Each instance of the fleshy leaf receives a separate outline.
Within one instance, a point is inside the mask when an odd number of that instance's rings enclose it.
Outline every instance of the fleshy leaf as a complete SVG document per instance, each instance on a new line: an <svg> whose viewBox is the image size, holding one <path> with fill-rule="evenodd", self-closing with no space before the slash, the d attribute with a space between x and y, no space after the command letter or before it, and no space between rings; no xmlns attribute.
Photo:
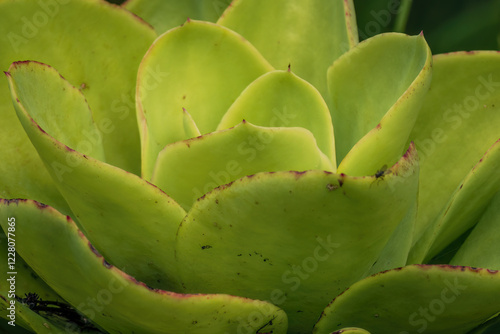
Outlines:
<svg viewBox="0 0 500 334"><path fill-rule="evenodd" d="M247 85L263 74L273 69L250 43L229 29L211 23L188 20L183 26L170 30L155 41L144 58L139 69L137 88L138 117L141 131L143 152L142 159L143 177L149 180L151 176L158 153L168 144L189 138L183 127L183 108L189 112L201 133L205 134L214 131L226 111Z"/></svg>
<svg viewBox="0 0 500 334"><path fill-rule="evenodd" d="M260 172L320 170L326 170L331 171L332 167L327 157L318 149L315 139L309 131L301 128L267 128L254 126L246 121L233 128L212 133L196 138L168 145L160 152L152 179L153 183L162 189L188 211L196 199L217 187L233 181L242 177Z"/></svg>
<svg viewBox="0 0 500 334"><path fill-rule="evenodd" d="M22 103L25 108L30 111L30 116L39 127L41 131L48 133L56 140L64 143L72 149L101 161L105 160L101 134L94 123L93 116L82 93L61 77L55 69L45 64L31 61L14 62L6 73L9 78L10 89L15 92L17 100L12 102Z"/></svg>
<svg viewBox="0 0 500 334"><path fill-rule="evenodd" d="M324 305L350 285L363 277L377 259L393 232L415 202L418 183L418 167L416 163L416 152L412 146L405 156L382 177L353 177L320 171L261 173L238 180L231 184L216 189L196 202L178 230L176 246L176 257L182 265L179 269L183 285L190 292L216 293L221 291L250 298L269 300L286 311L289 316L291 333L306 333L310 331Z"/></svg>
<svg viewBox="0 0 500 334"><path fill-rule="evenodd" d="M492 200L476 226L454 257L450 264L456 264L500 270L500 252L498 251L500 243L500 190Z"/></svg>
<svg viewBox="0 0 500 334"><path fill-rule="evenodd" d="M329 103L326 76L327 68L341 55L357 44L358 40L354 7L352 0L334 1L312 0L308 1L298 0L238 0L232 2L217 23L225 26L239 33L251 42L276 69L285 70L290 64L293 71L316 87L323 96Z"/></svg>
<svg viewBox="0 0 500 334"><path fill-rule="evenodd" d="M273 331L277 333L286 333L286 316L283 311L269 303L225 295L185 295L159 290L152 289L111 265L98 253L78 229L71 219L62 215L50 207L28 200L11 201L3 200L0 205L2 216L16 216L17 249L30 266L57 292L89 319L111 333L216 333L236 333L240 328L246 332L255 331L260 328L264 331ZM2 219L0 223L6 230L7 221Z"/></svg>
<svg viewBox="0 0 500 334"><path fill-rule="evenodd" d="M391 165L397 161L407 145L408 139L430 83L432 56L423 36L411 36L395 33L378 35L362 42L338 59L328 70L328 82L332 103L331 111L336 137L336 154L339 165L338 172L359 176L373 174L384 165Z"/></svg>
<svg viewBox="0 0 500 334"><path fill-rule="evenodd" d="M244 120L256 125L271 127L300 127L310 130L316 139L318 146L336 168L335 160L333 127L330 114L327 106L320 94L312 85L297 76L290 71L274 71L265 74L253 82L246 88L229 109L218 126L218 130L234 126Z"/></svg>
<svg viewBox="0 0 500 334"><path fill-rule="evenodd" d="M414 246L410 258L411 263L428 261L459 237L475 225L488 206L488 204L495 195L500 189L500 174L497 167L500 166L500 138L485 154L476 165L467 175L462 182L455 190L447 204L443 207L442 211L434 223L427 229L423 235Z"/></svg>
<svg viewBox="0 0 500 334"><path fill-rule="evenodd" d="M135 114L134 91L139 62L156 35L152 28L127 11L104 1L88 0L54 1L6 0L1 2L0 39L0 69L6 71L12 62L30 59L49 64L55 68L74 86L81 90L92 108L97 126L102 134L105 153L108 162L133 173L140 174L140 145ZM15 115L7 88L7 80L0 78L0 112L2 119L0 126L1 155L4 161L10 161L0 169L0 184L3 196L13 197L36 198L55 205L61 209L67 208L50 179Z"/></svg>
<svg viewBox="0 0 500 334"><path fill-rule="evenodd" d="M60 85L65 85L63 78L50 75L40 76L51 72L43 70L48 66L37 63L24 62L14 65L9 76L9 80L16 109L19 118L30 139L37 150L54 180L89 238L100 251L115 265L121 268L126 268L128 272L152 286L173 288L175 271L173 244L177 228L186 213L180 206L159 189L139 177L74 150L53 138L36 123L30 114L39 115L47 111L57 115L69 105L60 104L61 100L38 99L36 95L30 94L24 89L17 89L21 86L17 81L18 75L27 75L35 81L45 76L40 84L53 85L52 81L58 79ZM77 94L76 88L66 85L65 94Z"/></svg>
<svg viewBox="0 0 500 334"><path fill-rule="evenodd" d="M421 157L421 180L419 192L419 204L415 240L421 239L427 228L433 229L436 222L445 210L446 205L464 178L478 162L486 151L499 139L500 113L500 53L496 52L480 51L482 52L463 52L434 56L433 75L432 84L410 137L415 143ZM415 256L417 263L421 260L421 256ZM493 174L498 175L498 170L491 170Z"/></svg>
<svg viewBox="0 0 500 334"><path fill-rule="evenodd" d="M500 301L497 293L500 289L500 272L467 267L415 265L379 273L356 283L334 300L324 311L313 332L315 334L327 334L340 328L352 326L362 327L374 334L394 333L465 334L500 311Z"/></svg>
<svg viewBox="0 0 500 334"><path fill-rule="evenodd" d="M231 0L210 0L212 1L201 0L127 0L122 6L139 16L152 25L158 34L164 33L168 30L184 23L187 18L212 22L216 21L231 2Z"/></svg>

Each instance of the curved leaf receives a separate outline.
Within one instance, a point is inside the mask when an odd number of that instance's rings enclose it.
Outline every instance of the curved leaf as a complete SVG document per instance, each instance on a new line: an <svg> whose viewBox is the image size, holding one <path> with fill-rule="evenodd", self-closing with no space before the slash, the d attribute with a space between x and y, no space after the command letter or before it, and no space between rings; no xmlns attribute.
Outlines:
<svg viewBox="0 0 500 334"><path fill-rule="evenodd" d="M231 6L226 10L217 23L225 26L237 32L250 41L275 68L285 70L290 64L293 71L316 87L329 104L326 76L326 71L333 61L356 44L358 40L353 0L337 1L309 0L276 0L272 1L262 0L238 0L232 2Z"/></svg>
<svg viewBox="0 0 500 334"><path fill-rule="evenodd" d="M500 270L500 254L498 251L498 246L500 242L500 190L493 198L489 204L488 208L484 212L480 220L452 260L450 264L458 264Z"/></svg>
<svg viewBox="0 0 500 334"><path fill-rule="evenodd" d="M328 82L332 103L331 111L336 137L336 152L339 165L338 171L352 175L368 175L373 174L384 165L391 165L397 161L404 150L431 79L431 52L422 36L410 36L394 33L388 33L373 37L359 44L337 60L328 70Z"/></svg>
<svg viewBox="0 0 500 334"><path fill-rule="evenodd" d="M285 310L289 316L290 333L308 333L326 303L354 282L364 277L377 259L389 238L415 201L418 182L418 167L416 163L416 153L413 148L382 178L339 175L321 171L262 173L247 177L216 189L196 202L178 230L176 246L176 257L182 265L179 269L184 287L190 292L213 293L223 291L231 294L271 301Z"/></svg>
<svg viewBox="0 0 500 334"><path fill-rule="evenodd" d="M6 70L12 62L23 60L36 60L50 65L58 69L70 83L82 91L94 113L96 124L102 135L107 161L128 171L138 174L140 170L140 146L134 107L134 88L140 60L155 37L153 29L124 9L98 0L50 1L6 0L0 2L0 12L4 14L0 24L0 43L3 47L0 51L0 69ZM0 126L0 138L3 143L1 151L5 159L9 161L8 167L2 167L0 175L0 185L7 188L6 196L13 197L37 198L47 203L54 202L59 207L63 207L52 182L48 178L40 161L24 133L15 116L7 89L7 80L0 81L0 112L3 120Z"/></svg>
<svg viewBox="0 0 500 334"><path fill-rule="evenodd" d="M304 80L298 77L290 71L272 71L258 78L246 88L231 106L218 125L218 129L225 129L236 125L244 120L256 125L271 127L300 127L310 130L317 142L319 147L336 168L335 160L333 127L330 114L327 106L320 94L314 87Z"/></svg>
<svg viewBox="0 0 500 334"><path fill-rule="evenodd" d="M92 246L69 217L63 216L53 209L33 201L23 200L15 201L1 200L0 211L3 216L16 216L18 251L34 270L57 292L87 317L110 333L198 333L202 334L227 332L234 333L238 330L255 331L259 328L277 333L286 333L286 315L278 308L268 303L225 295L183 295L165 291L152 289L109 264ZM3 219L0 223L5 231L7 225L7 221Z"/></svg>
<svg viewBox="0 0 500 334"><path fill-rule="evenodd" d="M183 127L183 108L189 112L201 133L205 134L214 131L226 111L247 85L264 73L273 69L257 51L254 47L233 31L211 23L188 20L183 26L170 30L155 41L144 58L139 69L137 88L138 115L142 139L142 156L143 178L150 179L158 153L168 144L189 138Z"/></svg>
<svg viewBox="0 0 500 334"><path fill-rule="evenodd" d="M340 328L351 326L362 327L374 334L386 334L389 328L391 333L465 334L500 311L500 303L497 293L500 288L500 272L467 267L415 265L379 273L356 283L338 297L326 308L314 329L313 334L327 334Z"/></svg>
<svg viewBox="0 0 500 334"><path fill-rule="evenodd" d="M446 206L445 206L433 225L428 228L423 235L414 246L410 258L411 262L427 261L437 254L459 237L475 225L488 206L488 204L496 193L500 191L500 173L498 173L498 167L500 164L500 138L485 154L463 180L459 187L456 188Z"/></svg>
<svg viewBox="0 0 500 334"><path fill-rule="evenodd" d="M498 101L500 94L500 53L496 52L482 51L478 52L463 52L434 56L433 80L429 91L425 98L423 107L410 137L415 143L421 157L421 180L419 194L419 205L415 238L425 244L429 236L436 224L446 210L446 206L464 178L478 162L486 151L499 139L500 113L500 105ZM418 263L427 250L424 246L421 250L415 249L414 260ZM485 178L492 177L496 179L497 171L490 169L492 174L482 176Z"/></svg>
<svg viewBox="0 0 500 334"><path fill-rule="evenodd" d="M217 187L248 175L264 172L291 170L297 171L314 170L329 170L333 169L328 158L318 149L315 139L309 131L301 128L270 128L258 127L246 122L244 122L231 129L211 133L200 137L167 145L164 150L160 152L152 179L153 183L162 189L188 211L196 199Z"/></svg>
<svg viewBox="0 0 500 334"><path fill-rule="evenodd" d="M155 287L175 288L175 267L173 249L173 244L177 228L186 213L183 209L163 192L139 177L74 150L53 138L36 123L30 114L39 115L46 113L59 114L68 107L59 100L52 101L40 98L24 89L18 89L21 84L16 81L19 76L26 75L28 80L38 81L38 90L44 85L65 87L64 94L69 96L77 94L76 88L69 86L62 78L53 76L51 71L47 71L48 66L37 63L24 62L14 66L9 76L9 80L16 109L20 121L50 173L86 233L100 251L115 265L121 268L126 268L129 273ZM86 107L83 100L76 100L81 104L70 107L83 109Z"/></svg>

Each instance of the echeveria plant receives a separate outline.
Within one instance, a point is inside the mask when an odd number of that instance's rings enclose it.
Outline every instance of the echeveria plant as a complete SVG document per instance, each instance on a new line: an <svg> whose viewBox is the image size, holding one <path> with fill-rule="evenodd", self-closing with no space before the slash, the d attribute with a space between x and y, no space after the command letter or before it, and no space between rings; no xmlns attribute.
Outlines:
<svg viewBox="0 0 500 334"><path fill-rule="evenodd" d="M353 1L299 0L235 0L226 8L228 1L127 1L122 8L97 0L0 0L0 66L7 76L0 83L0 180L2 244L9 261L2 260L1 313L4 329L42 333L84 332L95 333L483 333L500 315L500 176L500 53L493 51L460 52L433 56L422 34L384 33L359 43Z"/></svg>

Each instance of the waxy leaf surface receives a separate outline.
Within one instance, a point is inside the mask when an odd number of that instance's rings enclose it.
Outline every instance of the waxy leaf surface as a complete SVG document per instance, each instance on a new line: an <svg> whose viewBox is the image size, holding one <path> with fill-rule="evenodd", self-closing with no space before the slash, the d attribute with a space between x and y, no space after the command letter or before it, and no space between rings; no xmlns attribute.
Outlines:
<svg viewBox="0 0 500 334"><path fill-rule="evenodd" d="M244 120L256 125L271 127L300 127L310 130L317 142L319 147L327 156L335 167L334 139L333 128L330 114L327 106L319 92L310 84L289 71L274 71L265 74L254 81L245 89L229 109L218 125L218 129L224 129L234 126Z"/></svg>
<svg viewBox="0 0 500 334"><path fill-rule="evenodd" d="M236 180L242 177L260 172L320 170L332 171L332 167L330 161L318 148L314 137L310 132L302 128L268 128L255 126L247 122L244 122L231 129L218 131L196 138L178 142L168 145L160 152L152 179L153 183L162 189L186 210L201 196L217 187Z"/></svg>
<svg viewBox="0 0 500 334"><path fill-rule="evenodd" d="M332 101L331 110L336 138L336 152L339 165L338 172L359 176L373 174L384 165L390 166L397 161L407 146L408 139L430 83L432 56L423 36L410 36L394 33L388 33L373 37L359 44L337 60L328 70L328 85Z"/></svg>
<svg viewBox="0 0 500 334"><path fill-rule="evenodd" d="M327 334L344 327L361 327L373 334L386 334L390 328L390 333L465 334L479 325L500 311L500 301L497 293L500 289L500 272L467 267L415 265L383 272L369 277L354 284L334 300L324 311L313 332L315 334Z"/></svg>
<svg viewBox="0 0 500 334"><path fill-rule="evenodd" d="M500 137L500 53L487 51L479 52L463 52L434 56L433 75L431 87L425 98L423 106L409 140L414 141L421 157L421 182L419 192L419 205L415 236L418 243L425 245L432 239L435 226L445 210L448 202L464 178L479 161L485 153ZM417 263L423 260L428 250L427 246L417 245L412 256ZM490 175L483 175L485 181L489 177L497 179L498 169L493 168ZM476 195L470 193L471 199Z"/></svg>
<svg viewBox="0 0 500 334"><path fill-rule="evenodd" d="M282 334L286 333L286 316L283 311L269 303L225 295L185 295L159 290L152 289L111 265L98 253L78 229L70 218L62 215L50 207L28 200L2 200L0 206L2 216L15 216L17 224L17 238L27 242L19 242L17 247L19 252L32 268L59 294L88 318L110 333L183 333L188 334L235 333L239 330L247 332L261 330ZM5 232L7 226L6 219L0 222ZM56 253L58 261L52 261Z"/></svg>
<svg viewBox="0 0 500 334"><path fill-rule="evenodd" d="M145 56L140 66L137 85L138 117L142 140L142 169L144 178L150 179L158 153L168 144L189 138L183 126L183 108L191 115L202 135L215 130L223 115L248 84L264 73L273 69L250 43L234 32L224 27L210 23L189 20L183 26L170 30L155 41Z"/></svg>
<svg viewBox="0 0 500 334"><path fill-rule="evenodd" d="M54 138L37 124L31 115L58 115L69 109L88 111L83 100L74 98L79 93L77 89L67 84L61 77L53 75L55 71L46 65L32 62L21 62L12 66L9 76L9 80L16 109L19 119L50 173L87 236L110 262L152 286L173 289L174 285L173 243L178 226L185 215L185 211L174 201L159 189L135 175L74 150ZM29 94L27 88L33 86L43 92L47 87L60 87L52 89L63 95L73 96L72 104L61 104L59 100L37 98L37 94ZM31 83L27 86L20 84L25 81Z"/></svg>
<svg viewBox="0 0 500 334"><path fill-rule="evenodd" d="M247 177L213 190L195 203L180 227L177 235L176 256L182 265L180 269L182 282L188 292L213 293L223 291L231 294L270 301L284 309L289 316L290 333L309 333L321 310L332 298L368 273L396 228L414 205L418 182L418 169L415 150L412 146L404 157L381 180L374 177L351 177L343 174L339 175L322 171L262 173Z"/></svg>
<svg viewBox="0 0 500 334"><path fill-rule="evenodd" d="M357 44L358 40L354 10L353 0L337 1L307 0L238 0L232 2L217 23L225 26L237 32L251 42L276 69L284 70L290 65L293 71L316 87L327 101L328 93L326 75L327 68L341 55Z"/></svg>

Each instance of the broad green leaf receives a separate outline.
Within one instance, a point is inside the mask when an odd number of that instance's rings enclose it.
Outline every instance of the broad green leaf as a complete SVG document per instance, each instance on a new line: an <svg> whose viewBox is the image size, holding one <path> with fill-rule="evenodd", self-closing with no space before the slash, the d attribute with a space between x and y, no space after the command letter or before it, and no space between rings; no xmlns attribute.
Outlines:
<svg viewBox="0 0 500 334"><path fill-rule="evenodd" d="M152 289L111 265L101 256L79 230L70 218L62 215L50 207L29 200L3 200L0 206L2 216L15 216L17 225L18 251L27 262L52 288L87 317L110 333L198 333L202 334L221 333L235 333L239 330L250 332L258 330L286 334L286 316L283 311L269 303L225 295L184 295L166 291ZM6 220L0 220L3 230L8 226ZM122 252L133 245L122 245Z"/></svg>
<svg viewBox="0 0 500 334"><path fill-rule="evenodd" d="M350 326L363 328L374 334L397 333L401 334L418 333L441 334L465 334L479 325L500 311L500 301L497 294L500 289L500 273L496 271L466 267L418 265L413 265L376 274L356 283L335 299L331 303L324 311L313 332L315 334L327 334L341 328Z"/></svg>
<svg viewBox="0 0 500 334"><path fill-rule="evenodd" d="M230 129L217 131L203 136L167 145L159 154L153 175L152 182L174 199L187 211L198 198L217 187L231 182L242 177L262 172L320 170L332 171L332 167L328 158L318 149L315 139L309 131L302 128L273 128L257 127L245 121Z"/></svg>
<svg viewBox="0 0 500 334"><path fill-rule="evenodd" d="M484 212L480 220L452 260L450 264L456 264L500 270L500 254L498 251L498 246L500 242L500 190L491 201L488 207Z"/></svg>
<svg viewBox="0 0 500 334"><path fill-rule="evenodd" d="M170 30L155 41L144 58L139 69L137 89L138 116L142 139L142 169L144 178L150 179L158 153L168 144L189 138L183 124L184 117L183 108L189 112L201 133L205 134L215 130L223 115L247 85L263 74L273 69L250 43L229 29L211 23L188 20L183 26Z"/></svg>
<svg viewBox="0 0 500 334"><path fill-rule="evenodd" d="M314 87L290 71L274 71L265 74L249 85L236 100L224 116L219 124L217 129L224 129L234 126L244 120L256 125L271 127L300 127L310 130L316 139L318 146L327 156L335 167L334 137L331 117L327 106L320 94Z"/></svg>
<svg viewBox="0 0 500 334"><path fill-rule="evenodd" d="M329 104L326 75L326 71L335 59L358 43L358 39L354 7L351 0L341 1L306 0L237 0L232 3L217 22L237 32L250 41L275 68L284 70L290 65L292 70L299 76L314 85Z"/></svg>
<svg viewBox="0 0 500 334"><path fill-rule="evenodd" d="M418 167L416 163L416 153L413 148L383 177L354 177L321 171L261 173L238 180L231 184L216 189L197 201L193 206L178 230L176 246L177 260L183 264L179 268L183 285L187 292L217 293L223 292L255 299L269 300L288 313L290 333L309 333L323 306L349 286L363 277L373 265L397 226L414 204L418 185Z"/></svg>
<svg viewBox="0 0 500 334"><path fill-rule="evenodd" d="M91 0L53 1L5 0L0 3L1 18L0 23L0 69L5 71L13 61L36 60L53 66L73 85L82 91L94 113L95 121L102 135L107 162L139 175L140 169L140 147L135 114L134 91L139 62L155 37L153 29L126 10L103 1ZM2 120L0 127L0 140L4 143L0 151L3 161L9 161L0 168L0 182L3 197L14 197L35 198L55 205L59 208L67 208L50 179L15 115L7 88L7 79L0 79L0 113Z"/></svg>
<svg viewBox="0 0 500 334"><path fill-rule="evenodd" d="M79 94L75 88L68 85L62 78L52 76L47 66L37 63L23 62L13 67L9 77L13 98L18 116L30 139L40 155L46 167L77 218L85 233L94 244L112 263L152 286L174 288L175 267L173 243L178 226L186 213L180 206L159 189L133 174L95 159L72 149L52 137L50 133L44 131L30 115L58 114L70 106L73 110L86 108L84 101L73 101L75 105L60 104L62 100L41 99L21 88L17 78L25 75L42 89L41 85L65 87L64 93L69 96Z"/></svg>
<svg viewBox="0 0 500 334"><path fill-rule="evenodd" d="M391 165L397 161L407 145L408 139L430 83L432 56L423 36L411 36L395 33L388 33L373 37L359 44L337 60L328 70L328 82L332 103L331 113L336 135L336 154L339 165L338 172L359 176L373 174L384 165Z"/></svg>
<svg viewBox="0 0 500 334"><path fill-rule="evenodd" d="M68 82L60 77L59 73L53 68L45 64L31 61L14 62L6 73L9 80L10 88L13 93L13 102L22 104L29 112L34 123L38 124L40 131L48 133L56 140L65 144L71 149L101 161L105 161L104 152L101 134L94 122L93 115L82 93Z"/></svg>
<svg viewBox="0 0 500 334"><path fill-rule="evenodd" d="M414 246L410 259L411 263L427 262L455 240L475 225L488 206L488 204L495 195L500 189L500 174L497 167L500 166L500 138L485 154L468 174L461 183L455 190L447 204L443 207L442 211L434 223L427 229L423 235Z"/></svg>
<svg viewBox="0 0 500 334"><path fill-rule="evenodd" d="M130 0L123 2L122 6L139 16L152 25L158 34L164 33L168 30L185 22L187 18L199 20L214 22L220 17L225 9L231 2L231 0L212 0L208 1L204 0Z"/></svg>
<svg viewBox="0 0 500 334"><path fill-rule="evenodd" d="M419 191L419 206L415 234L416 240L421 239L426 229L433 227L446 209L446 205L464 178L479 161L483 155L499 138L500 116L500 53L488 51L463 52L434 56L433 75L432 83L410 138L415 143L421 159L421 181ZM498 171L491 169L491 175L484 178L498 176ZM468 204L461 208L467 208Z"/></svg>

